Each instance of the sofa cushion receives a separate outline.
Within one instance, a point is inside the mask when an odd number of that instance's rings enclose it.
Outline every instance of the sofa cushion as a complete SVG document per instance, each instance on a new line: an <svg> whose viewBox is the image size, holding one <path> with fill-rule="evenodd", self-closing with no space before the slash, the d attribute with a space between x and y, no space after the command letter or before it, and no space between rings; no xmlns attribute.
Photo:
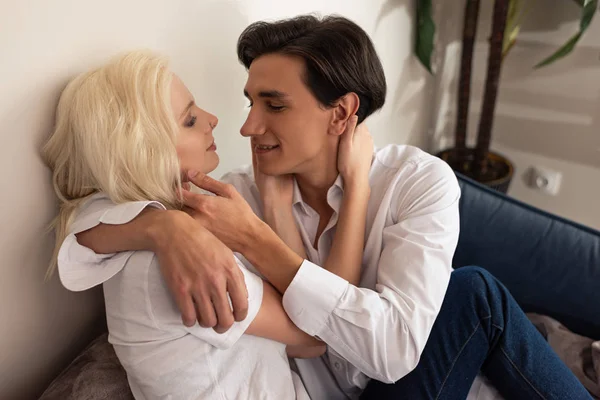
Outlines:
<svg viewBox="0 0 600 400"><path fill-rule="evenodd" d="M600 232L594 230L540 210L485 187L469 179L458 175L462 193L460 204L461 230L458 247L454 257L454 266L478 265L488 270L505 284L525 311L552 316L577 333L600 340Z"/></svg>
<svg viewBox="0 0 600 400"><path fill-rule="evenodd" d="M94 340L49 386L38 400L134 400L133 396L129 388L126 374L117 357L112 346L107 340L108 334L104 333Z"/></svg>

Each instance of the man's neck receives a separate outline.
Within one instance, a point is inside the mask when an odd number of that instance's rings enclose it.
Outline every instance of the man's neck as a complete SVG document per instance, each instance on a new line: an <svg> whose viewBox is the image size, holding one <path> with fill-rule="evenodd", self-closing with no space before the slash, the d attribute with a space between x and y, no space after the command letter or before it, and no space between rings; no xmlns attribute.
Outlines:
<svg viewBox="0 0 600 400"><path fill-rule="evenodd" d="M337 177L337 168L332 171L324 168L319 170L315 170L313 174L297 174L296 178L304 202L308 204L319 216L319 221L313 244L314 249L318 249L319 238L324 231L334 211L329 204L327 200L328 191L335 181Z"/></svg>
<svg viewBox="0 0 600 400"><path fill-rule="evenodd" d="M315 163L315 165L303 172L295 174L296 179L304 202L305 202L320 214L323 211L328 209L327 196L328 190L334 183L338 177L337 160L334 156L328 160L325 158L322 163Z"/></svg>

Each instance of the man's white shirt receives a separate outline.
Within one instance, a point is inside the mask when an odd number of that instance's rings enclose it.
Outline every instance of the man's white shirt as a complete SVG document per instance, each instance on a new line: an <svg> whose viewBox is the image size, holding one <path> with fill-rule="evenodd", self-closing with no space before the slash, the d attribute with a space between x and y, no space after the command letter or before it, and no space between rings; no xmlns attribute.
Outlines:
<svg viewBox="0 0 600 400"><path fill-rule="evenodd" d="M312 400L357 398L371 378L388 383L395 382L412 371L418 362L444 298L452 269L452 260L459 236L459 208L460 190L455 174L445 162L415 147L400 145L389 145L374 152L369 178L371 191L367 212L365 241L361 279L357 287L322 268L331 248L343 195L343 181L340 176L328 191L327 200L334 213L319 239L317 248L313 247L320 217L302 198L298 185L294 187L293 210L310 263L303 264L283 297L284 308L295 324L303 330L322 339L329 347L325 356L314 359L296 359L295 363ZM258 216L262 217L259 192L254 182L252 168L248 166L225 175L222 180L233 185L248 202ZM496 392L478 377L468 399L494 399ZM238 255L246 265L250 265L242 255Z"/></svg>
<svg viewBox="0 0 600 400"><path fill-rule="evenodd" d="M294 366L312 400L358 398L370 378L392 383L409 373L417 364L444 298L452 269L452 259L458 240L460 191L455 175L448 165L439 159L412 146L390 145L375 152L369 177L371 192L367 213L365 243L361 279L358 286L353 286L341 278L321 268L330 251L343 195L343 182L340 176L328 191L327 200L334 213L318 242L317 249L313 246L319 221L319 215L304 202L297 184L294 189L293 211L309 258L303 264L283 297L284 308L296 325L308 333L317 336L328 344L328 352L320 358L295 360ZM121 271L128 253L96 256L91 250L83 248L72 237L63 244L71 249L60 253L70 255L58 261L62 281L88 280L95 273L94 284L98 284ZM233 185L262 219L259 191L254 182L251 166L226 174L222 180ZM493 398L492 391L478 379L474 385L469 398ZM259 275L243 256L237 255L249 271ZM63 264L84 266L66 273ZM114 218L113 223L125 223L123 218ZM171 312L178 313L173 305Z"/></svg>

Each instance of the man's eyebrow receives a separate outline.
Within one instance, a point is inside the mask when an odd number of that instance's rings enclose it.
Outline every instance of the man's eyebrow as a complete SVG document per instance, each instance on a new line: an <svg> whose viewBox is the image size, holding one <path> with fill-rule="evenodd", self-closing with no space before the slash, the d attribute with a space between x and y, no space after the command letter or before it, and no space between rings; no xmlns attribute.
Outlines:
<svg viewBox="0 0 600 400"><path fill-rule="evenodd" d="M180 119L185 115L194 104L195 103L194 100L191 100L186 107L180 117Z"/></svg>
<svg viewBox="0 0 600 400"><path fill-rule="evenodd" d="M263 90L258 93L258 97L263 98L267 98L284 99L288 97L289 97L289 95L283 92L276 90ZM244 96L250 100L250 96L247 90L244 90Z"/></svg>

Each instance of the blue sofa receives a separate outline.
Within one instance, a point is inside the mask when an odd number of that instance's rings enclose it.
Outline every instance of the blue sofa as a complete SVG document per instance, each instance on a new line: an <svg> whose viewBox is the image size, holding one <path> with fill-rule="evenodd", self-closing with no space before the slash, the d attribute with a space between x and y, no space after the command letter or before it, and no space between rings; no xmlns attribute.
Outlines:
<svg viewBox="0 0 600 400"><path fill-rule="evenodd" d="M477 265L486 269L503 282L526 312L535 312L553 317L575 332L594 339L600 339L600 232L537 209L484 186L457 173L462 192L460 204L461 230L458 246L453 262L455 268L470 265Z"/></svg>
<svg viewBox="0 0 600 400"><path fill-rule="evenodd" d="M490 189L462 176L458 176L462 191L460 206L461 220L461 232L453 263L456 268L469 265L477 265L486 268L506 285L525 311L549 315L560 321L575 332L596 339L600 339L600 232L595 231L536 209ZM106 333L96 339L52 383L39 400L74 400L78 399L95 400L133 400L127 383L126 375L107 340Z"/></svg>

